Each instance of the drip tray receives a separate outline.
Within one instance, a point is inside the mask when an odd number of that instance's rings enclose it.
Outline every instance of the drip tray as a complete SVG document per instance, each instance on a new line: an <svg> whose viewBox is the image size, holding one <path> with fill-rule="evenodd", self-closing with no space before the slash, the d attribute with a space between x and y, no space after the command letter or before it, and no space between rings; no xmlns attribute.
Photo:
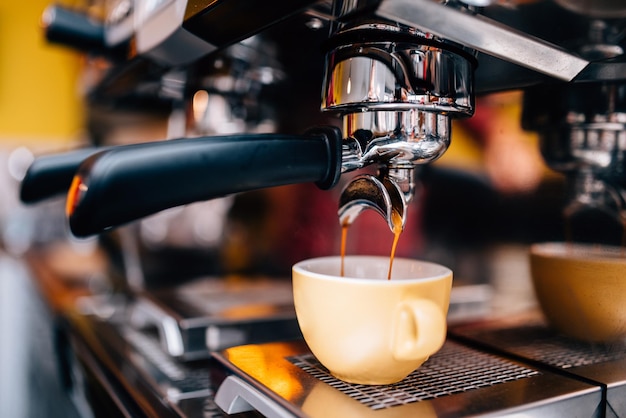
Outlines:
<svg viewBox="0 0 626 418"><path fill-rule="evenodd" d="M585 343L558 334L549 328L540 320L525 324L519 324L512 321L501 320L454 327L450 331L451 336L462 341L510 356L514 356L524 361L590 382L605 388L606 406L605 417L626 417L626 340L609 344Z"/></svg>
<svg viewBox="0 0 626 418"><path fill-rule="evenodd" d="M439 352L401 382L389 385L362 385L346 383L334 377L313 356L302 341L241 346L232 348L213 354L213 359L225 374L214 377L213 382L222 382L217 390L215 402L228 413L256 410L268 417L304 416L316 418L355 416L364 417L386 417L415 416L424 417L503 416L523 413L532 416L594 417L602 404L601 387L476 349L448 340Z"/></svg>

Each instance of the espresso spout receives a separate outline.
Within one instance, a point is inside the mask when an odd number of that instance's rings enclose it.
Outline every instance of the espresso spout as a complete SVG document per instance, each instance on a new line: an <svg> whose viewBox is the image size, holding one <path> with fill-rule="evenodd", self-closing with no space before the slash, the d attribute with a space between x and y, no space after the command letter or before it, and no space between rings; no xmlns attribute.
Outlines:
<svg viewBox="0 0 626 418"><path fill-rule="evenodd" d="M406 212L408 200L397 183L389 178L386 173L379 174L379 176L367 175L362 175L355 178L345 187L340 196L338 213L339 221L342 226L350 226L364 210L370 209L374 210L384 218L393 233L396 227L394 217L399 215L401 222L400 226L403 228L406 220Z"/></svg>
<svg viewBox="0 0 626 418"><path fill-rule="evenodd" d="M304 135L255 134L181 139L116 148L93 155L83 162L77 172L68 195L67 212L72 233L80 237L96 234L169 208L241 192L270 187L297 183L314 182L323 189L330 188L337 182L341 172L341 131L333 127L312 129Z"/></svg>

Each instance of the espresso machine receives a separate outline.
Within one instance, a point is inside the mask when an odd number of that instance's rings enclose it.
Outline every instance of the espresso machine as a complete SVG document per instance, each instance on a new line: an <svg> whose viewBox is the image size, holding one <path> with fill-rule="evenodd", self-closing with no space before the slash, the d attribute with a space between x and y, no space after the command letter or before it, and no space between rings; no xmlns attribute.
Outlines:
<svg viewBox="0 0 626 418"><path fill-rule="evenodd" d="M208 132L177 139L92 149L36 160L22 183L22 200L35 201L55 193L67 193L67 215L72 233L79 237L106 233L163 210L254 190L297 183L314 183L324 191L344 182L337 199L337 223L348 227L366 210L375 210L393 230L395 218L405 225L419 186L419 168L443 156L450 144L452 120L472 117L477 95L513 89L524 91L524 127L539 133L542 153L549 167L566 175L569 196L564 214L574 240L599 239L588 234L607 231L601 241L620 242L624 211L624 82L626 75L623 50L626 18L626 7L617 1L551 0L497 2L488 0L275 1L270 4L246 0L198 1L119 1L92 3L101 10L99 19L72 9L52 8L48 17L49 39L105 58L110 66L88 92L88 103L122 108L156 100L171 106L176 97L163 88L174 74L182 74L182 96L198 90L199 81L208 79L222 56L234 56L242 45L263 56L276 52L282 75L297 82L274 102L281 127L273 132ZM110 306L94 298L81 300L80 309L68 315L68 347L62 359L76 378L68 385L81 404L113 399L132 416L218 416L237 414L277 417L300 416L570 416L611 417L626 416L626 344L589 345L552 334L541 320L460 323L451 327L443 349L401 383L382 387L347 384L331 376L301 342L293 315L273 317L273 321L245 320L238 325L219 317L208 322L154 310L154 303ZM128 315L162 319L158 335L132 325ZM463 310L475 301L452 298L451 311ZM265 71L250 71L244 76L262 81ZM184 350L186 337L195 342L192 356ZM588 231L589 218L605 226ZM305 109L293 112L294 102ZM261 338L254 330L267 329Z"/></svg>

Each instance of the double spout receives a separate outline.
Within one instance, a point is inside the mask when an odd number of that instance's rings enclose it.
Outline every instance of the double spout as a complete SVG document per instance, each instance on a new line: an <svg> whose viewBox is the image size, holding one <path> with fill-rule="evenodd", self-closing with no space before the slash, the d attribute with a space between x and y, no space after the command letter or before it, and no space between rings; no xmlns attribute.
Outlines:
<svg viewBox="0 0 626 418"><path fill-rule="evenodd" d="M415 187L413 169L403 169L391 176L386 168L381 168L377 176L367 174L355 177L343 190L339 200L339 221L342 226L350 226L364 210L370 209L375 211L385 219L390 229L394 232L399 227L403 230L406 220L408 204L413 198Z"/></svg>

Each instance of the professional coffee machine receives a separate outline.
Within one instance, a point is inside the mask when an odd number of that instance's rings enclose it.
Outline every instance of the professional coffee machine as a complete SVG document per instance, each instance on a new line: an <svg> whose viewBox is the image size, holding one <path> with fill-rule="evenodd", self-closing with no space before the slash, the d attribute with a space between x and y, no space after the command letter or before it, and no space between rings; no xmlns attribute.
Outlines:
<svg viewBox="0 0 626 418"><path fill-rule="evenodd" d="M542 152L549 166L567 175L572 199L565 212L576 240L580 216L590 213L623 225L624 83L626 76L623 50L626 7L616 1L464 1L400 0L366 1L277 1L270 4L244 0L146 2L121 1L103 2L103 21L78 20L89 27L61 27L59 40L108 58L110 67L88 93L90 102L122 107L147 100L172 100L159 89L172 73L182 73L188 90L220 53L257 35L257 52L275 44L285 77L298 80L283 105L312 102L308 94L313 75L322 97L312 108L321 110L327 123L306 123L268 134L244 133L196 137L95 150L64 165L69 175L59 188L69 190L67 211L72 232L79 236L93 235L171 207L245 191L293 183L314 182L324 190L334 187L342 174L373 167L377 170L351 178L338 199L338 223L348 226L367 208L380 213L392 229L394 217L406 222L416 190L415 169L440 157L449 145L452 118L472 117L476 95L517 88L525 91L524 125L540 134ZM125 387L143 373L151 376L140 390L138 406L147 399L174 416L258 411L267 416L389 415L410 413L434 416L503 415L620 416L624 414L626 348L622 345L588 346L551 334L540 321L453 327L442 351L400 385L373 388L346 384L330 376L299 340L248 345L235 338L231 348L213 348L209 364L178 363L180 352L165 358L151 338L126 325L124 309L109 318L98 317L99 305L87 311L94 323L76 327L90 336L95 328L110 351L109 363L126 371L127 357L137 370L117 377ZM92 337L73 338L84 365ZM228 331L212 325L200 332L207 342ZM198 374L203 378L189 391L181 383Z"/></svg>

